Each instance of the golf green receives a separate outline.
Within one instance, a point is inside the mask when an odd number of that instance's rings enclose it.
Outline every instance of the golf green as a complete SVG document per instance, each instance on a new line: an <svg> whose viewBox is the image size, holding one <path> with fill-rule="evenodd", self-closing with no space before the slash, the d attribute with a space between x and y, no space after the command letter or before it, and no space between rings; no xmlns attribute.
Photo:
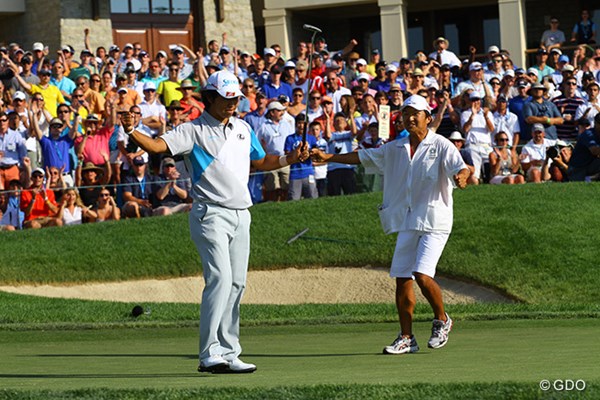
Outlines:
<svg viewBox="0 0 600 400"><path fill-rule="evenodd" d="M559 320L456 321L447 346L437 350L427 349L430 324L416 323L415 333L421 347L419 353L396 356L381 355L382 347L391 342L397 332L397 324L366 324L250 327L242 329L243 360L257 364L258 372L248 375L222 375L200 374L196 372L198 339L196 329L136 329L0 332L0 346L2 353L0 367L0 387L4 389L38 390L43 389L62 390L105 387L113 389L126 388L144 388L263 387L333 384L378 384L474 382L526 382L537 386L542 379L584 380L588 383L599 380L600 368L597 359L600 348L596 335L600 326L600 321L593 319Z"/></svg>

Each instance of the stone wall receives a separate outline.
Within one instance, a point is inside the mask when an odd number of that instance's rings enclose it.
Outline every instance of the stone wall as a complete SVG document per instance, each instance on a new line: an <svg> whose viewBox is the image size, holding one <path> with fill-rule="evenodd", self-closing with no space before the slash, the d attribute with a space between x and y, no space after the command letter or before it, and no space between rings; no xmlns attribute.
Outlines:
<svg viewBox="0 0 600 400"><path fill-rule="evenodd" d="M30 0L26 0L25 5L26 10L25 14L16 15L3 18L0 22L0 33L3 39L6 43L15 42L19 43L25 50L31 50L33 43L39 41L50 47L51 51L58 48L60 40L59 20L60 4L60 0L48 0L42 1Z"/></svg>
<svg viewBox="0 0 600 400"><path fill-rule="evenodd" d="M227 32L227 45L231 48L235 47L240 50L244 50L252 53L256 51L256 45L253 18L252 9L250 4L250 0L224 0L224 13L225 17L222 23L217 22L217 18L216 1L203 1L204 22L205 26L206 43L214 39L221 42L221 36L223 32Z"/></svg>
<svg viewBox="0 0 600 400"><path fill-rule="evenodd" d="M113 43L112 32L112 26L110 18L110 11L109 0L100 0L99 17L97 20L93 20L92 6L90 1L84 0L60 0L61 13L60 28L61 40L61 44L68 44L74 47L76 52L75 55L77 59L80 51L84 48L84 28L90 29L90 45L93 52L100 46L107 48Z"/></svg>
<svg viewBox="0 0 600 400"><path fill-rule="evenodd" d="M0 20L0 36L5 43L17 42L26 50L31 50L33 42L40 42L49 47L51 55L56 54L63 44L70 44L76 49L76 59L84 46L84 36L83 31L86 27L90 29L91 46L93 50L99 46L109 46L112 42L112 28L109 10L109 0L100 0L100 16L99 20L93 20L91 2L85 0L25 0L26 13L5 17Z"/></svg>

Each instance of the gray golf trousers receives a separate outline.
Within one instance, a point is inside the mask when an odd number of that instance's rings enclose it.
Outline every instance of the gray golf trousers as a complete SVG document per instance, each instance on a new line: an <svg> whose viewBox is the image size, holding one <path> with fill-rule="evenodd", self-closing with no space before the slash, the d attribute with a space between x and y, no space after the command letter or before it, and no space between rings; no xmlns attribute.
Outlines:
<svg viewBox="0 0 600 400"><path fill-rule="evenodd" d="M201 258L205 283L200 310L200 350L199 359L203 360L213 355L222 355L226 360L231 361L239 356L241 349L239 342L239 309L246 282L250 244L250 235L249 230L251 219L249 211L229 209L212 204L194 202L189 218L190 222L190 232Z"/></svg>

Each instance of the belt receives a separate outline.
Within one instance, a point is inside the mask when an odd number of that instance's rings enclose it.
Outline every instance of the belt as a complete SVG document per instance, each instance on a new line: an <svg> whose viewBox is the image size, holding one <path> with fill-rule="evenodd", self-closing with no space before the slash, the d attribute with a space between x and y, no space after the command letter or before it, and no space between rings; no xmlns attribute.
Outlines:
<svg viewBox="0 0 600 400"><path fill-rule="evenodd" d="M17 164L14 164L10 165L0 165L0 169L4 170L9 169L13 167L17 166Z"/></svg>

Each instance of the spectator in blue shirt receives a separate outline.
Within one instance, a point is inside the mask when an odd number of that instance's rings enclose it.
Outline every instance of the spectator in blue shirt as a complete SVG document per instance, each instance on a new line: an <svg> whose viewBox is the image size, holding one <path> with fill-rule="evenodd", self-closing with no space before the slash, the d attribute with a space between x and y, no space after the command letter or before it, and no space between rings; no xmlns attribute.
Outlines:
<svg viewBox="0 0 600 400"><path fill-rule="evenodd" d="M310 158L304 161L290 165L289 187L288 196L288 200L298 200L302 197L305 198L317 198L318 194L316 184L314 167ZM285 143L284 150L287 155L298 147L302 145L302 138L306 128L305 115L301 113L295 117L295 133L287 137ZM317 140L315 136L306 134L306 139L309 149L317 147Z"/></svg>
<svg viewBox="0 0 600 400"><path fill-rule="evenodd" d="M285 95L291 99L292 97L292 87L286 83L281 80L282 73L281 69L277 66L272 66L270 73L270 79L263 85L262 90L265 94L268 99L272 99L277 98L281 95Z"/></svg>

